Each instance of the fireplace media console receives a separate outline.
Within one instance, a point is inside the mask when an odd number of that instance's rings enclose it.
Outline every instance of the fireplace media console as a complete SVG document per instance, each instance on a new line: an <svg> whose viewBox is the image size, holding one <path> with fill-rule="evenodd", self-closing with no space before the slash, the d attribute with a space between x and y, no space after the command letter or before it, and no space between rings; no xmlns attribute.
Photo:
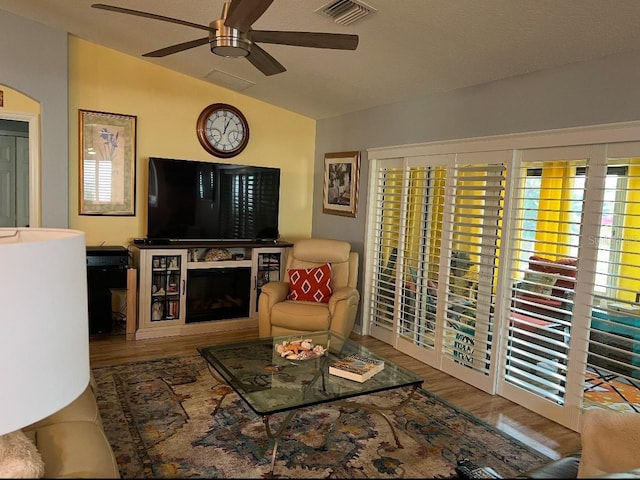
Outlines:
<svg viewBox="0 0 640 480"><path fill-rule="evenodd" d="M262 285L270 281L282 279L287 250L293 244L283 242L265 243L230 242L210 243L177 242L166 245L131 244L133 264L139 271L138 302L138 320L135 338L140 339L168 336L218 332L257 327L257 312L258 298Z"/></svg>

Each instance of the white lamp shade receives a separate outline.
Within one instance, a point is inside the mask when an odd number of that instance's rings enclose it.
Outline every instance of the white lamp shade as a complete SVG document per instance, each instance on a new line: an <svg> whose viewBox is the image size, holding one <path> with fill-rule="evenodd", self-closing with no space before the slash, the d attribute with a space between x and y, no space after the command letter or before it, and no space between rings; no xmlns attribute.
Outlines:
<svg viewBox="0 0 640 480"><path fill-rule="evenodd" d="M0 383L2 391L0 395L0 435L14 431L42 419L66 406L80 395L88 385L90 374L86 255L85 236L83 232L64 229L26 228L0 228Z"/></svg>

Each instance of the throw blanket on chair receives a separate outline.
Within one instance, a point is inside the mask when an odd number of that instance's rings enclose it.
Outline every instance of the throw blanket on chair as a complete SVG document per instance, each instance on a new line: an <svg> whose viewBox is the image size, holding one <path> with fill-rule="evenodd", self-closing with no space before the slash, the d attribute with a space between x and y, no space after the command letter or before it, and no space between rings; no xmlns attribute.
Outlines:
<svg viewBox="0 0 640 480"><path fill-rule="evenodd" d="M616 412L611 410L593 409L584 412L581 437L582 447L582 453L578 473L578 478L591 477L600 477L611 473L622 472L640 467L640 414Z"/></svg>

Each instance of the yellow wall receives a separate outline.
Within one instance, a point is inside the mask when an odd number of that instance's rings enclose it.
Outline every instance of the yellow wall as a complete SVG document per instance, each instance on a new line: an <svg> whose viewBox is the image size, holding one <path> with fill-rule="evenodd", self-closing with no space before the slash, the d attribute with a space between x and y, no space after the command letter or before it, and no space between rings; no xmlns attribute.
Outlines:
<svg viewBox="0 0 640 480"><path fill-rule="evenodd" d="M0 109L12 112L26 113L31 114L40 114L40 104L23 94L9 87L0 84L0 88L3 92L3 105Z"/></svg>
<svg viewBox="0 0 640 480"><path fill-rule="evenodd" d="M313 168L316 124L314 120L267 104L230 90L168 70L142 59L126 55L71 36L69 40L69 146L70 202L69 223L71 228L85 231L87 245L127 245L133 237L145 237L148 163L149 156L276 167L281 168L280 205L280 233L283 240L291 241L311 236L313 187ZM136 215L127 217L78 215L79 164L78 155L78 109L137 115ZM249 122L250 138L248 145L240 155L226 160L211 156L201 146L196 135L196 121L201 111L210 104L219 102L227 103L235 106L243 112ZM211 63L215 65L215 58L212 54Z"/></svg>

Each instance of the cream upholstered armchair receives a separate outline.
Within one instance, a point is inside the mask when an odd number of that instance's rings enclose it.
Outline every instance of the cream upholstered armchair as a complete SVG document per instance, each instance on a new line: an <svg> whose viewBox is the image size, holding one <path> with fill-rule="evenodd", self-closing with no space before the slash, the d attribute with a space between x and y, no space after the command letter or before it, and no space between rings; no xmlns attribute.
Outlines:
<svg viewBox="0 0 640 480"><path fill-rule="evenodd" d="M360 297L357 287L358 252L351 252L351 245L345 241L325 239L305 239L295 243L287 257L284 281L278 282L270 282L263 286L260 294L258 308L259 336L264 337L330 330L348 338L353 327ZM325 288L324 294L320 293L321 288L316 289L316 281ZM304 274L309 275L305 281Z"/></svg>

